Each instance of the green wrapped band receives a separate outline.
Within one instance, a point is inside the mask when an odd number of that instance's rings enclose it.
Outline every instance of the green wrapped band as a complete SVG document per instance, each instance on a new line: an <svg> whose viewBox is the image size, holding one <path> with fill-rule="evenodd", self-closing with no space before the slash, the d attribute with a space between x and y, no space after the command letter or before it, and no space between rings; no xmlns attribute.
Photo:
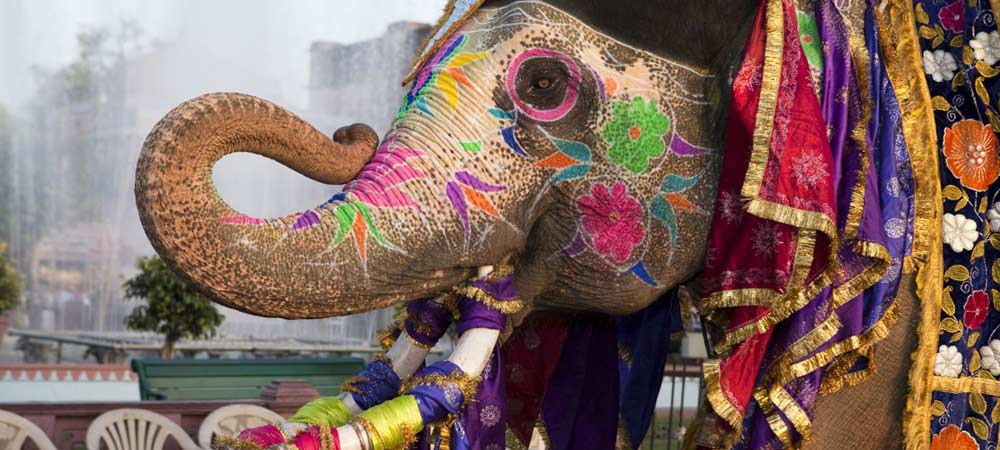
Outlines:
<svg viewBox="0 0 1000 450"><path fill-rule="evenodd" d="M303 423L309 425L321 425L335 428L346 424L351 421L353 415L341 399L337 397L325 397L310 402L301 407L288 421Z"/></svg>
<svg viewBox="0 0 1000 450"><path fill-rule="evenodd" d="M357 420L367 432L373 445L373 450L393 450L407 448L416 441L416 435L423 429L423 421L415 397L408 395L402 395L371 408L359 414Z"/></svg>

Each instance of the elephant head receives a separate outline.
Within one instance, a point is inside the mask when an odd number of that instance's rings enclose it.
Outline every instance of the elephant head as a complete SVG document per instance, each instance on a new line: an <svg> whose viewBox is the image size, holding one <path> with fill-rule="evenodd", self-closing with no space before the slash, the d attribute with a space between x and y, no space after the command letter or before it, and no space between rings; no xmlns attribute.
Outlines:
<svg viewBox="0 0 1000 450"><path fill-rule="evenodd" d="M537 306L620 314L640 310L665 290L693 275L702 265L721 161L721 129L729 73L741 40L731 36L753 5L731 8L718 1L725 32L670 38L664 28L672 24L685 31L721 25L703 18L707 6L620 6L656 15L622 28L625 43L584 21L610 20L600 10L613 2L549 2L518 1L480 10L459 28L444 35L420 67L389 132L379 144L372 130L359 124L339 130L330 140L294 115L266 101L242 94L207 94L179 105L158 123L145 142L138 165L136 196L142 222L155 248L171 266L218 302L253 314L291 318L313 318L361 312L440 292L472 276L476 267L511 257L518 294ZM272 158L311 178L345 187L326 203L301 213L274 219L256 219L234 211L214 192L210 172L220 157L241 150ZM658 36L646 47L641 36Z"/></svg>

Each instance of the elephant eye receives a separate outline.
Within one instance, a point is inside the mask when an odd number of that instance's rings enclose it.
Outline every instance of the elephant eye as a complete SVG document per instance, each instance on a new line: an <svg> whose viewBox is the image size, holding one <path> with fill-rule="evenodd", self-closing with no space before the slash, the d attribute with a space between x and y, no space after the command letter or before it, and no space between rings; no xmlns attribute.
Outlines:
<svg viewBox="0 0 1000 450"><path fill-rule="evenodd" d="M562 119L574 106L578 97L582 71L574 59L565 54L548 49L532 48L519 55L512 61L506 80L507 91L516 109L532 120L547 122Z"/></svg>
<svg viewBox="0 0 1000 450"><path fill-rule="evenodd" d="M532 87L537 90L547 90L555 84L554 80L550 78L537 78L534 82Z"/></svg>

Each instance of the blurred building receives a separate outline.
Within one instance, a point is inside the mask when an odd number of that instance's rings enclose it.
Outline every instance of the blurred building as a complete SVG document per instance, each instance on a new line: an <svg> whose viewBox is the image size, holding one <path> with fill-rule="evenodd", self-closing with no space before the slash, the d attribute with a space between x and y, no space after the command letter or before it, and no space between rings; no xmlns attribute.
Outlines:
<svg viewBox="0 0 1000 450"><path fill-rule="evenodd" d="M423 44L431 30L430 25L413 22L396 22L389 25L383 35L377 38L350 44L343 44L332 42L314 42L310 49L310 79L308 100L310 120L317 121L320 129L330 129L356 122L369 124L381 133L387 130L398 110L404 91L401 83L412 64L419 47Z"/></svg>

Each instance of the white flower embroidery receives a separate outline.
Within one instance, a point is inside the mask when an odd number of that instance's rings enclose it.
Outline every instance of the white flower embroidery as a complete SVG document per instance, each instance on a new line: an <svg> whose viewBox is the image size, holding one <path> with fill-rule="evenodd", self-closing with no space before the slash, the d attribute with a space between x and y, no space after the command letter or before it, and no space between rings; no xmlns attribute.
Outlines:
<svg viewBox="0 0 1000 450"><path fill-rule="evenodd" d="M776 249L781 243L778 231L775 225L765 222L761 222L754 228L752 238L752 249L757 256L770 256L774 254Z"/></svg>
<svg viewBox="0 0 1000 450"><path fill-rule="evenodd" d="M827 168L827 164L818 153L807 153L800 156L792 162L791 171L794 178L808 188L814 187L825 178L829 176Z"/></svg>
<svg viewBox="0 0 1000 450"><path fill-rule="evenodd" d="M987 212L987 217L991 231L996 232L1000 232L1000 202L995 202L991 208Z"/></svg>
<svg viewBox="0 0 1000 450"><path fill-rule="evenodd" d="M1000 376L1000 340L995 339L990 342L988 346L983 346L980 350L982 367L986 369L995 376Z"/></svg>
<svg viewBox="0 0 1000 450"><path fill-rule="evenodd" d="M931 76L935 82L940 82L952 79L955 71L958 67L955 58L949 53L942 50L937 50L932 52L926 49L923 53L923 62L925 73Z"/></svg>
<svg viewBox="0 0 1000 450"><path fill-rule="evenodd" d="M963 359L956 346L941 345L936 356L934 373L939 376L957 378L962 371L963 363Z"/></svg>
<svg viewBox="0 0 1000 450"><path fill-rule="evenodd" d="M974 38L969 42L974 51L975 58L983 61L987 64L992 65L1000 59L1000 36L997 31L990 32L980 32L976 34Z"/></svg>
<svg viewBox="0 0 1000 450"><path fill-rule="evenodd" d="M949 245L954 252L960 252L972 249L979 236L975 222L960 214L953 214L947 213L943 215L942 230L944 243Z"/></svg>
<svg viewBox="0 0 1000 450"><path fill-rule="evenodd" d="M496 426L500 422L501 416L499 408L495 405L486 405L480 412L480 420L483 425L488 428Z"/></svg>

